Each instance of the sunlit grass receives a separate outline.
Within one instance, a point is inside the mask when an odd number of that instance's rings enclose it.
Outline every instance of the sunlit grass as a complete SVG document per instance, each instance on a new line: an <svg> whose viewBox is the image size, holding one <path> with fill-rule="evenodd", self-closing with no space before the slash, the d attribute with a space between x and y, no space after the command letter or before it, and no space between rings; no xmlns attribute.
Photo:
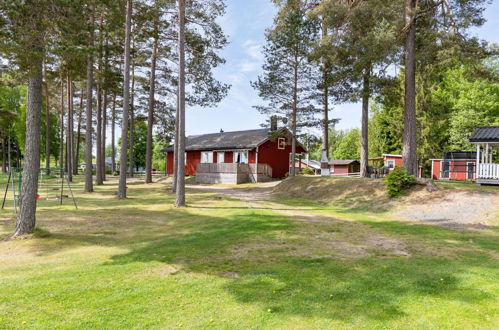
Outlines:
<svg viewBox="0 0 499 330"><path fill-rule="evenodd" d="M497 321L498 234L495 228L470 232L399 221L380 213L375 215L293 199L273 199L256 204L198 191L188 191L188 208L173 208L174 197L165 184L128 183L128 200L116 199L117 182L111 180L91 193L83 193L81 181L74 184L78 210L66 199L61 207L58 201L40 200L37 232L29 239L7 240L0 242L0 328L224 328L228 329L251 328L493 328ZM6 237L13 231L14 219L10 205L0 215L0 235Z"/></svg>

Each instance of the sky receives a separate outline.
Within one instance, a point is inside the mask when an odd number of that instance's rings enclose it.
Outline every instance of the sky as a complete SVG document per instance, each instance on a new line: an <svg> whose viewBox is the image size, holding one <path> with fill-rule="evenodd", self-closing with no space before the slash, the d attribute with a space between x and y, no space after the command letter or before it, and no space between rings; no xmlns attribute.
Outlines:
<svg viewBox="0 0 499 330"><path fill-rule="evenodd" d="M262 47L265 42L264 33L272 24L276 10L269 0L226 0L227 10L225 15L219 21L223 29L228 36L230 44L220 53L227 60L224 65L215 69L215 77L225 83L231 84L231 88L226 98L216 106L212 108L187 108L186 119L186 135L192 135L217 132L221 129L225 131L233 131L260 128L261 124L265 122L266 116L261 115L253 106L263 104L256 91L251 87L250 82L255 80L262 72L261 68L264 58L262 51ZM485 12L486 23L481 27L470 31L471 34L490 42L499 43L499 0L494 0L492 4L488 6ZM346 104L334 105L329 118L341 118L336 127L340 129L347 129L360 127L361 104L350 103ZM319 133L312 129L309 133Z"/></svg>

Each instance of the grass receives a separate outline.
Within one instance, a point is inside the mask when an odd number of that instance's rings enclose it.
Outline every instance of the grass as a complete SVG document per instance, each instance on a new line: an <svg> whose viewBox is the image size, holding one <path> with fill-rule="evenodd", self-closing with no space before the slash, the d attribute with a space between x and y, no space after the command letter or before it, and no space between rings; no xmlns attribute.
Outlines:
<svg viewBox="0 0 499 330"><path fill-rule="evenodd" d="M129 183L128 200L119 200L114 197L117 187L114 180L90 193L82 193L81 181L75 184L79 209L75 210L68 200L61 207L58 202L40 201L37 232L28 239L6 240L15 227L11 209L0 212L0 233L5 239L0 242L0 328L223 328L294 328L493 328L497 325L498 271L498 232L496 228L462 231L392 219L382 213L373 214L359 208L334 207L294 198L278 198L259 203L244 203L234 198L188 190L188 208L172 208L174 197L164 184Z"/></svg>

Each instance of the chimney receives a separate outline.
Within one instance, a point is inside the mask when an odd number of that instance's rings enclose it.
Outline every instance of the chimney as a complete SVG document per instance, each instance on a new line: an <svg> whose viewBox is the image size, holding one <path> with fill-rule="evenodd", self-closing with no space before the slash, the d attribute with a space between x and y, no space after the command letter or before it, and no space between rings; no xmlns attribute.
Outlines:
<svg viewBox="0 0 499 330"><path fill-rule="evenodd" d="M270 130L273 131L277 131L277 120L278 120L277 116L271 116L270 119Z"/></svg>

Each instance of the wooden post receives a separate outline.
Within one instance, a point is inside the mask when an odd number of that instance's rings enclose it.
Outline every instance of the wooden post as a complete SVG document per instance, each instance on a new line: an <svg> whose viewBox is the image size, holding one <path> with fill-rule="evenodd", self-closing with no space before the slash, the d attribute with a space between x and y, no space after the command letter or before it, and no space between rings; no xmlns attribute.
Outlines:
<svg viewBox="0 0 499 330"><path fill-rule="evenodd" d="M480 144L477 144L476 161L475 176L475 180L479 178L480 156Z"/></svg>

